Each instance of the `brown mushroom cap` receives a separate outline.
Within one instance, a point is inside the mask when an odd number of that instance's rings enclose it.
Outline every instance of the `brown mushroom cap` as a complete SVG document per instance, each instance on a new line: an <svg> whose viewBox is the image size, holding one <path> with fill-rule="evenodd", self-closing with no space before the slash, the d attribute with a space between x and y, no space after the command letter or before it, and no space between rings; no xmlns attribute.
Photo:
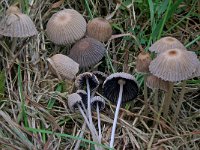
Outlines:
<svg viewBox="0 0 200 150"><path fill-rule="evenodd" d="M178 40L176 38L168 36L169 37L164 37L157 41L153 44L151 46L149 49L151 52L160 53L164 52L169 49L174 49L174 48L186 50L185 46Z"/></svg>
<svg viewBox="0 0 200 150"><path fill-rule="evenodd" d="M52 57L47 59L51 66L53 70L52 70L55 75L58 73L62 78L71 80L75 78L76 75L79 70L79 64L74 61L70 58L64 55L60 54L57 54L53 56Z"/></svg>
<svg viewBox="0 0 200 150"><path fill-rule="evenodd" d="M169 82L167 81L165 81L153 75L149 75L147 78L147 80L146 85L153 90L154 89L159 89L163 90L167 92L169 89Z"/></svg>
<svg viewBox="0 0 200 150"><path fill-rule="evenodd" d="M25 14L21 13L21 12L17 6L10 6L7 11L6 14L6 16L1 20L0 25L0 34L4 36L13 37L28 37L36 35L38 33L35 26L33 22L30 18L30 17Z"/></svg>
<svg viewBox="0 0 200 150"><path fill-rule="evenodd" d="M110 24L106 19L99 17L97 18L95 18L90 21L87 26L87 34L88 36L96 39L103 42L107 41L111 36L112 34L112 28Z"/></svg>
<svg viewBox="0 0 200 150"><path fill-rule="evenodd" d="M80 39L85 35L86 29L86 22L82 15L80 13L73 9L64 9L52 15L47 24L46 31L48 36L50 40L56 44L57 44L61 45L74 43L76 41Z"/></svg>
<svg viewBox="0 0 200 150"><path fill-rule="evenodd" d="M88 67L94 65L100 61L103 57L105 54L106 50L105 45L100 42L92 38L85 38L83 39L82 39L75 44L70 51L69 57L70 57L75 61L78 63L79 63L80 67Z"/></svg>
<svg viewBox="0 0 200 150"><path fill-rule="evenodd" d="M136 62L136 71L138 72L145 73L149 73L149 67L151 60L150 54L146 52L141 52L138 56Z"/></svg>
<svg viewBox="0 0 200 150"><path fill-rule="evenodd" d="M123 90L122 99L122 103L128 102L129 101L137 97L139 90L138 84L134 77L128 73L120 72L121 73L116 73L112 74L105 79L103 86L103 95L108 99L114 103L116 103L118 98L120 89L120 85L119 83L120 81L124 81Z"/></svg>
<svg viewBox="0 0 200 150"><path fill-rule="evenodd" d="M93 109L96 110L97 104L99 106L99 110L103 110L105 107L105 101L102 97L98 96L94 96L91 100L91 104Z"/></svg>
<svg viewBox="0 0 200 150"><path fill-rule="evenodd" d="M73 94L68 95L68 105L71 111L74 112L78 110L78 105L82 105L81 104L82 99L80 95L76 93L71 93Z"/></svg>
<svg viewBox="0 0 200 150"><path fill-rule="evenodd" d="M199 62L195 53L194 52L178 49L170 49L158 55L150 64L149 69L152 74L166 81L176 82L178 81L185 80L191 77L192 75L195 71Z"/></svg>

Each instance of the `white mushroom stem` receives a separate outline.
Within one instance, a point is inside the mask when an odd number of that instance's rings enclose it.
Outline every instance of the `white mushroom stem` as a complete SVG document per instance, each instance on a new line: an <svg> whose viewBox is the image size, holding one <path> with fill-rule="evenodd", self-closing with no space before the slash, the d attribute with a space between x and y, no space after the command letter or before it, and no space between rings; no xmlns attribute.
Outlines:
<svg viewBox="0 0 200 150"><path fill-rule="evenodd" d="M97 113L98 125L98 129L99 135L98 133L99 137L100 142L102 137L101 128L101 123L99 109L99 104L97 103L96 111Z"/></svg>
<svg viewBox="0 0 200 150"><path fill-rule="evenodd" d="M114 118L112 129L111 135L110 148L113 148L114 142L115 133L117 122L119 112L121 103L122 101L123 86L125 83L125 81L123 80L119 80L118 83L120 86L119 97L118 95L117 105Z"/></svg>

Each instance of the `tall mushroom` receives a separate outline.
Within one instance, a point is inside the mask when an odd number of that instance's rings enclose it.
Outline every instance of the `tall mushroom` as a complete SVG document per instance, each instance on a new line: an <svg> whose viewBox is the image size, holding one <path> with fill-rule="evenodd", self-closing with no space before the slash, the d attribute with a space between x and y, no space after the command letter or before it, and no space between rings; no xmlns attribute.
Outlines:
<svg viewBox="0 0 200 150"><path fill-rule="evenodd" d="M135 79L132 75L122 72L118 73L115 73L108 76L104 82L103 87L104 96L108 99L114 103L117 103L114 119L111 136L110 147L113 148L114 143L114 139L117 122L117 120L121 103L123 102L124 103L129 101L132 100L137 97L138 93L139 90L138 85Z"/></svg>

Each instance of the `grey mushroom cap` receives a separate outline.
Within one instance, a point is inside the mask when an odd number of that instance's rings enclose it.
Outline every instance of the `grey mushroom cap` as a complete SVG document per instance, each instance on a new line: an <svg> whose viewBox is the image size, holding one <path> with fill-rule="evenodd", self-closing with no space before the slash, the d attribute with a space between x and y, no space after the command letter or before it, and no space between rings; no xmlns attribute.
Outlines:
<svg viewBox="0 0 200 150"><path fill-rule="evenodd" d="M93 92L93 90L97 89L98 85L99 87L99 82L96 76L93 74L89 72L84 72L86 73L79 74L76 78L75 82L75 86L79 89L86 89L86 80L87 78L90 86L90 88Z"/></svg>
<svg viewBox="0 0 200 150"><path fill-rule="evenodd" d="M81 104L82 99L80 95L76 93L71 93L73 94L68 95L68 105L71 111L74 112L78 110L78 105L82 105Z"/></svg>
<svg viewBox="0 0 200 150"><path fill-rule="evenodd" d="M173 37L167 36L168 37L164 37L160 39L153 44L152 44L150 48L149 46L149 51L154 52L159 54L160 53L164 52L169 49L174 49L176 48L186 50L185 46L178 40L177 39Z"/></svg>
<svg viewBox="0 0 200 150"><path fill-rule="evenodd" d="M125 84L123 86L122 103L124 103L134 99L137 97L139 91L139 87L137 82L135 78L131 75L127 73L121 72L117 73L114 73L107 77L103 84L103 95L112 102L115 103L116 103L119 95L120 88L119 81L121 80L125 81Z"/></svg>
<svg viewBox="0 0 200 150"><path fill-rule="evenodd" d="M91 104L93 109L94 109L95 111L98 104L99 108L100 111L104 109L105 107L105 101L102 97L98 96L94 96L91 100Z"/></svg>
<svg viewBox="0 0 200 150"><path fill-rule="evenodd" d="M193 52L184 50L176 49L170 49L160 54L152 61L151 62L149 68L151 73L156 76L162 79L163 80L173 82L178 82L184 80L189 79L195 71L199 62L198 58L197 60L197 55Z"/></svg>
<svg viewBox="0 0 200 150"><path fill-rule="evenodd" d="M100 71L93 71L92 73L96 76L99 81L100 84L104 84L103 83L107 77L108 75Z"/></svg>

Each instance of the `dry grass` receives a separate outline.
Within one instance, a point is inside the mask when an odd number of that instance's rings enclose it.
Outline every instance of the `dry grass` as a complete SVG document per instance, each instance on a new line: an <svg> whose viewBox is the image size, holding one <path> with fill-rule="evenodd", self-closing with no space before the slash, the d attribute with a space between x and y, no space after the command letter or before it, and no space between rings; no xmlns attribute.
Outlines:
<svg viewBox="0 0 200 150"><path fill-rule="evenodd" d="M185 98L179 117L175 125L171 124L172 117L181 88L180 84L175 84L173 100L168 118L153 119L154 110L152 100L154 92L148 89L149 103L148 115L144 115L143 94L143 76L135 73L135 59L137 55L142 48L147 49L149 45L159 37L168 35L176 37L192 50L199 54L200 46L199 38L200 32L200 3L195 0L183 1L178 6L172 14L163 24L159 29L160 33L156 33L151 30L157 27L167 11L167 5L160 9L160 14L153 12L153 8L149 8L148 2L143 3L139 1L134 2L130 0L121 3L117 0L112 2L105 0L100 1L94 0L88 0L80 1L72 0L62 1L49 0L45 1L39 0L30 0L31 7L27 7L21 0L19 4L25 11L29 13L36 25L39 33L36 37L18 40L18 44L14 55L9 52L11 42L10 38L5 38L0 41L0 67L1 71L0 80L1 80L0 87L0 149L73 149L79 132L84 121L80 114L74 114L70 112L67 103L66 95L72 91L73 87L73 82L62 82L56 77L52 75L48 69L47 58L57 53L67 54L71 46L62 46L55 49L55 45L50 42L46 36L45 31L47 21L52 14L62 8L73 8L82 13L87 21L93 16L106 16L111 19L111 23L114 31L114 35L106 44L108 55L96 67L89 70L100 70L109 74L114 71L124 71L135 75L141 86L140 94L136 100L125 105L121 110L116 133L115 148L119 150L126 149L152 149L159 150L166 149L195 150L200 149L200 78L188 80ZM109 141L113 119L115 106L107 102L106 108L101 115L102 123L103 145L109 145ZM91 135L86 127L83 141L81 144L81 149L95 149L90 143ZM6 0L0 1L0 14L2 17L6 9ZM163 97L163 93L159 92L159 106ZM97 125L96 114L92 114L96 125ZM158 5L160 5L161 0L158 0ZM10 6L14 1L9 1Z"/></svg>

